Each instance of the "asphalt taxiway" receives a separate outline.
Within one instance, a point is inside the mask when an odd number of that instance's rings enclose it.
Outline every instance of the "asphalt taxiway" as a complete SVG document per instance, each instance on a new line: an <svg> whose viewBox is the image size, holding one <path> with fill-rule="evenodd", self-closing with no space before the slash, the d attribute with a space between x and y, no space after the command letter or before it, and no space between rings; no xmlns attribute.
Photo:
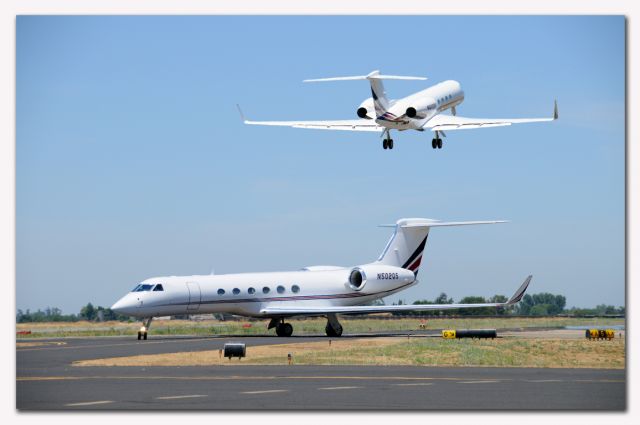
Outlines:
<svg viewBox="0 0 640 425"><path fill-rule="evenodd" d="M477 409L536 409L623 410L626 406L626 379L624 370L582 369L406 367L402 366L255 366L245 365L194 367L72 367L73 361L111 357L191 351L218 350L227 342L244 342L249 346L321 340L327 337L278 338L274 337L156 337L140 342L131 337L75 338L20 341L39 345L20 344L16 351L16 407L21 410L67 410L84 409L127 410L186 409L201 410L302 409L325 410L348 409L439 409L454 410Z"/></svg>

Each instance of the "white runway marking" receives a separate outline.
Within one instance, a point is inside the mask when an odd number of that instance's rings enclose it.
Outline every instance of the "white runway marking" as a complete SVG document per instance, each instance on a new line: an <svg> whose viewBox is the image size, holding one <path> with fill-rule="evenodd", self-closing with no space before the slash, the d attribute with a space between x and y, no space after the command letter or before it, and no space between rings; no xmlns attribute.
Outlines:
<svg viewBox="0 0 640 425"><path fill-rule="evenodd" d="M458 382L456 383L463 384L470 384L493 383L497 383L501 381L495 380L482 380L480 381L464 381Z"/></svg>
<svg viewBox="0 0 640 425"><path fill-rule="evenodd" d="M276 393L287 392L288 390L281 389L279 390L269 390L253 391L249 391L241 392L241 394L257 394L272 393Z"/></svg>
<svg viewBox="0 0 640 425"><path fill-rule="evenodd" d="M186 395L172 396L168 396L156 397L156 399L161 400L180 399L190 398L194 398L207 397L207 395L201 395L195 394L197 395Z"/></svg>
<svg viewBox="0 0 640 425"><path fill-rule="evenodd" d="M556 382L562 382L562 380L556 379L542 379L538 380L526 380L526 382L539 383Z"/></svg>
<svg viewBox="0 0 640 425"><path fill-rule="evenodd" d="M362 387L354 386L342 386L340 387L328 387L318 388L318 390L337 390L354 389L360 388Z"/></svg>
<svg viewBox="0 0 640 425"><path fill-rule="evenodd" d="M399 384L394 384L392 385L399 386L426 386L433 385L433 383L401 383Z"/></svg>
<svg viewBox="0 0 640 425"><path fill-rule="evenodd" d="M71 403L64 405L67 406L71 406L69 407L76 406L86 406L93 405L106 404L113 403L113 401L109 401L105 400L103 401L83 402L75 403Z"/></svg>

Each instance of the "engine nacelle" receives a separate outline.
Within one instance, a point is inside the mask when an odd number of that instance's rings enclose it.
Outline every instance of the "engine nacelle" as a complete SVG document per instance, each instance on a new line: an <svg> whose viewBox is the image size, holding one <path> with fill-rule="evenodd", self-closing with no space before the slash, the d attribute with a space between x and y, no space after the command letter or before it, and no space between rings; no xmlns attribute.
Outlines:
<svg viewBox="0 0 640 425"><path fill-rule="evenodd" d="M374 104L372 98L369 98L362 102L356 112L358 117L362 119L371 119L375 118L375 109Z"/></svg>
<svg viewBox="0 0 640 425"><path fill-rule="evenodd" d="M436 111L436 100L429 98L423 98L416 101L406 109L405 114L410 118L424 118L432 114Z"/></svg>
<svg viewBox="0 0 640 425"><path fill-rule="evenodd" d="M386 289L393 289L400 286L404 286L416 280L415 274L410 270L399 267L375 264L367 264L361 266L355 267L349 272L348 281L348 285L352 290L360 291L367 287L367 292L375 292Z"/></svg>

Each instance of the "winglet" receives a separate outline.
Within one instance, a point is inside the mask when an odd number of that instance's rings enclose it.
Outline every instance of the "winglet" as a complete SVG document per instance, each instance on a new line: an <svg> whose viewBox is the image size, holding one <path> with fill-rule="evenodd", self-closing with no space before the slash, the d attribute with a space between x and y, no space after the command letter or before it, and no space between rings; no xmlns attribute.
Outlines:
<svg viewBox="0 0 640 425"><path fill-rule="evenodd" d="M242 110L241 109L239 104L236 104L238 110L240 115L243 122L243 123L247 123L247 120L244 115Z"/></svg>
<svg viewBox="0 0 640 425"><path fill-rule="evenodd" d="M521 300L525 293L531 281L533 275L529 275L518 289L511 298L507 301L506 305L512 305L519 302Z"/></svg>
<svg viewBox="0 0 640 425"><path fill-rule="evenodd" d="M559 116L558 111L557 100L554 100L554 108L553 119L556 120L557 120Z"/></svg>

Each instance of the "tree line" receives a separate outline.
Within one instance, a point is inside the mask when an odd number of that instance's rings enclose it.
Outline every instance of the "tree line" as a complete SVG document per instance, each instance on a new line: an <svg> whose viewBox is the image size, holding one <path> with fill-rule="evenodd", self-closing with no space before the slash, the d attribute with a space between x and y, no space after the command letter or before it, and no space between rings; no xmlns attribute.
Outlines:
<svg viewBox="0 0 640 425"><path fill-rule="evenodd" d="M455 310L439 311L438 310L417 312L397 312L391 313L396 316L418 315L423 316L442 316L454 311L456 315L467 316L490 315L505 315L550 316L561 314L578 315L625 315L625 306L618 307L602 304L592 308L581 308L573 307L565 310L566 298L561 295L556 295L549 293L531 294L526 294L519 303L514 306L503 308L488 307L484 308L463 308ZM52 308L48 307L43 311L39 309L35 312L18 310L16 316L16 323L39 322L62 322L93 321L130 321L131 317L117 314L110 309L99 306L95 307L89 303L83 306L78 314L63 314L59 308ZM489 303L503 303L509 300L505 295L495 295L489 298L478 296L466 296L458 302L464 304ZM412 305L437 304L453 304L454 300L443 292L433 301L425 299L414 301ZM404 305L406 302L400 301L398 305ZM380 299L377 304L383 304Z"/></svg>
<svg viewBox="0 0 640 425"><path fill-rule="evenodd" d="M66 322L89 321L129 321L131 317L118 314L107 308L100 306L94 307L91 302L83 306L78 314L63 314L59 308L53 307L48 307L43 310L38 309L36 312L32 312L28 309L24 311L20 309L17 310L16 319L16 323L39 322Z"/></svg>
<svg viewBox="0 0 640 425"><path fill-rule="evenodd" d="M611 305L600 304L594 308L582 308L572 307L566 310L566 296L543 292L535 294L526 294L518 304L504 308L489 307L479 308L462 308L455 310L438 310L414 312L394 312L393 315L402 316L408 315L431 316L442 316L454 311L456 315L467 316L500 315L545 316L552 316L560 314L577 315L625 315L625 306L616 307ZM489 298L478 296L467 296L459 300L459 304L496 303L503 303L508 301L508 297L501 295L495 295ZM454 300L450 298L443 292L434 300L425 299L414 301L412 305L447 304L453 304ZM401 301L397 304L407 304Z"/></svg>

